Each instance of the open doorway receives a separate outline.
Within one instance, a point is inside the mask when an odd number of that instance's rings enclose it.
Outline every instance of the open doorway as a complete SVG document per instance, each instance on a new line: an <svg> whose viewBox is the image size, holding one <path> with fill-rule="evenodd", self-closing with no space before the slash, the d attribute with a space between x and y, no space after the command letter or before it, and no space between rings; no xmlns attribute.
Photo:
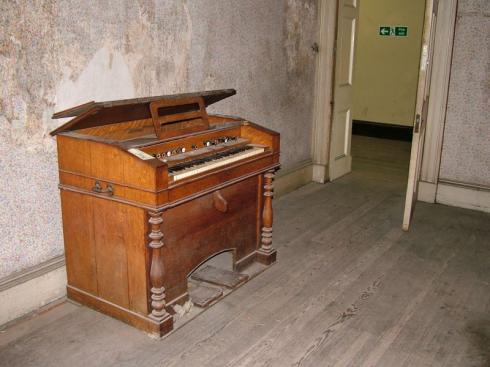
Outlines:
<svg viewBox="0 0 490 367"><path fill-rule="evenodd" d="M333 78L331 84L323 72L319 72L315 110L313 156L314 160L313 179L318 182L332 181L352 171L352 125L354 109L355 61L356 41L359 34L359 11L362 7L360 0L340 0L334 2L337 8L335 20L328 17L329 5L335 0L326 0L320 8L320 43L324 37L329 41L321 27L331 21L336 21L335 51L330 55L326 52L320 52L319 63L320 71L324 65L328 65L329 56L332 56ZM414 19L421 24L420 40L415 39L414 43L420 45L413 53L420 56L416 65L415 102L402 94L401 100L407 99L412 120L406 123L407 128L413 128L413 137L411 146L403 224L404 230L408 229L417 197L422 163L422 158L429 106L429 95L432 67L432 61L438 0L425 0L423 4L423 12L417 11L411 13L423 13ZM386 20L374 21L375 37L382 39L406 40L413 31L394 16L395 11L400 9L395 7ZM391 75L390 83L408 70L406 66ZM387 73L387 66L383 66L384 60L378 59L377 67L382 75ZM320 88L322 81L330 84L332 89L328 92L322 92ZM389 109L385 107L394 103L386 99L380 102L384 113ZM325 152L321 148L322 137L327 137L329 144ZM332 107L328 110L320 104L329 98ZM394 86L402 91L406 89L398 79ZM367 91L369 98L374 94L371 81ZM376 49L371 41L368 45L368 54L373 55L372 48ZM389 119L387 125L397 126L396 119ZM324 121L326 111L330 113L330 121ZM400 50L395 50L391 53L401 53L407 45ZM401 7L401 15L407 12ZM377 0L370 3L382 2L382 0ZM390 6L391 1L383 6ZM378 84L378 78L373 81ZM378 124L382 121L373 121ZM366 75L372 75L372 71Z"/></svg>
<svg viewBox="0 0 490 367"><path fill-rule="evenodd" d="M355 158L388 160L392 163L397 162L408 174L409 153L415 114L419 77L419 70L426 5L426 0L416 0L409 2L401 0L339 0L338 7L334 81L330 155L329 160L329 181L334 180L350 172L356 165ZM383 158L381 145L390 145L391 150ZM393 140L399 143L387 144L380 139Z"/></svg>
<svg viewBox="0 0 490 367"><path fill-rule="evenodd" d="M386 178L406 182L408 175L412 134L415 112L425 10L425 0L374 0L366 1L360 0L358 4L358 12L353 71L352 102L352 138L351 142L352 170L361 170L367 165L377 164L381 167L388 167L393 174Z"/></svg>
<svg viewBox="0 0 490 367"><path fill-rule="evenodd" d="M312 181L320 183L332 181L352 171L351 143L352 139L352 98L353 92L356 31L358 31L358 12L364 0L321 0L319 4L318 34L319 42L316 78L312 146ZM457 0L426 0L418 75L417 96L413 121L413 136L410 153L409 177L407 183L403 228L408 229L416 200L432 203L436 203L439 184L439 171L451 67L454 34L457 10ZM410 28L406 32L410 36Z"/></svg>
<svg viewBox="0 0 490 367"><path fill-rule="evenodd" d="M396 179L406 180L408 173L416 99L425 10L425 0L406 1L402 0L376 0L364 1L360 0L359 4L357 37L355 42L352 108L352 143L351 151L354 171L367 161L390 167L387 173L392 172Z"/></svg>

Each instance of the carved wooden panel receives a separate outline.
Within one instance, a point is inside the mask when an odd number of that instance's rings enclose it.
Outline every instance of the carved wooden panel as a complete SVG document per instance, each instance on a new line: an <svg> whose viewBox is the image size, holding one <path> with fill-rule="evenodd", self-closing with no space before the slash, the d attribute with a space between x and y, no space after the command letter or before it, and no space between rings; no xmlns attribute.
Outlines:
<svg viewBox="0 0 490 367"><path fill-rule="evenodd" d="M236 249L236 260L240 260L257 249L256 237L257 193L257 175L231 186L220 190L220 195L227 201L227 211L222 211L215 207L215 195L211 193L166 211L163 226L165 235L165 247L163 251L166 271L165 278L165 284L172 284L176 286L167 288L167 300L170 301L186 291L187 283L186 277L193 269L210 256L224 249ZM184 247L186 251L180 251Z"/></svg>

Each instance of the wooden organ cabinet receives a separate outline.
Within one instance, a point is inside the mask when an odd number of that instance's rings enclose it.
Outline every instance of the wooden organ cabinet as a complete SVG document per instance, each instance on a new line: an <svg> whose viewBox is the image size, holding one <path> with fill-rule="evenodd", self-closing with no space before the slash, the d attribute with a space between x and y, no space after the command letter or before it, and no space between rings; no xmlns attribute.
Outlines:
<svg viewBox="0 0 490 367"><path fill-rule="evenodd" d="M234 89L84 104L55 114L53 118L73 118L50 134L57 136L60 188L69 298L107 314L152 334L162 336L173 329L173 305L182 304L188 300L187 276L200 264L217 253L232 250L234 270L243 269L255 261L270 266L276 259L276 252L272 246L272 201L274 172L279 166L279 134L241 118L207 114L206 106L235 94Z"/></svg>

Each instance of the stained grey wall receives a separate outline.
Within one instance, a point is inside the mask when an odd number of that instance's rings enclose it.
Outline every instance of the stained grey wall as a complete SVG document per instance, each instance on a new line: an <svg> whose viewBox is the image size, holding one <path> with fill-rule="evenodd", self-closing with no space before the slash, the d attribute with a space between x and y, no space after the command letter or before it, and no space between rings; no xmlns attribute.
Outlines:
<svg viewBox="0 0 490 367"><path fill-rule="evenodd" d="M277 130L282 133L282 164L287 168L310 157L314 60L310 47L316 36L316 0L169 0L71 1L53 0L35 1L0 1L0 69L2 81L0 95L0 277L36 264L62 253L62 241L55 142L47 133L61 123L50 119L52 112L92 100L105 100L218 88L237 88L238 95L214 107L215 111L243 116Z"/></svg>
<svg viewBox="0 0 490 367"><path fill-rule="evenodd" d="M459 0L457 14L453 55L443 147L441 161L440 178L442 179L486 186L490 187L490 0Z"/></svg>

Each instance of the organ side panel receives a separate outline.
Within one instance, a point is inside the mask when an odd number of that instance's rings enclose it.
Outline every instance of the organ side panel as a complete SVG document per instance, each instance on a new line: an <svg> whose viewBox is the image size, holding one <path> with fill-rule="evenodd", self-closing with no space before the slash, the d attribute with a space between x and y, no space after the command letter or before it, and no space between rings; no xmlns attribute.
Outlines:
<svg viewBox="0 0 490 367"><path fill-rule="evenodd" d="M147 242L148 229L145 211L141 208L125 205L123 207L125 219L122 228L124 239L126 245L128 266L128 288L129 308L133 311L143 314L149 314L148 301L149 299L147 269L149 268L149 252Z"/></svg>
<svg viewBox="0 0 490 367"><path fill-rule="evenodd" d="M149 261L146 240L147 231L146 218L144 209L88 195L65 190L61 190L62 210L68 285L123 307L144 315L148 314L148 281L147 270Z"/></svg>
<svg viewBox="0 0 490 367"><path fill-rule="evenodd" d="M93 227L92 204L92 197L73 192L61 190L61 199L66 265L67 271L68 285L73 286L91 294L97 294L97 281L96 254Z"/></svg>
<svg viewBox="0 0 490 367"><path fill-rule="evenodd" d="M96 253L97 267L98 296L123 307L129 308L128 281L128 266L127 251L123 228L125 224L124 211L123 205L118 203L98 198L93 198L94 227L94 233Z"/></svg>
<svg viewBox="0 0 490 367"><path fill-rule="evenodd" d="M57 136L58 158L58 165L60 170L64 170L69 172L73 172L87 175L91 175L91 164L90 153L91 143L90 141L75 139L66 136L60 135Z"/></svg>

